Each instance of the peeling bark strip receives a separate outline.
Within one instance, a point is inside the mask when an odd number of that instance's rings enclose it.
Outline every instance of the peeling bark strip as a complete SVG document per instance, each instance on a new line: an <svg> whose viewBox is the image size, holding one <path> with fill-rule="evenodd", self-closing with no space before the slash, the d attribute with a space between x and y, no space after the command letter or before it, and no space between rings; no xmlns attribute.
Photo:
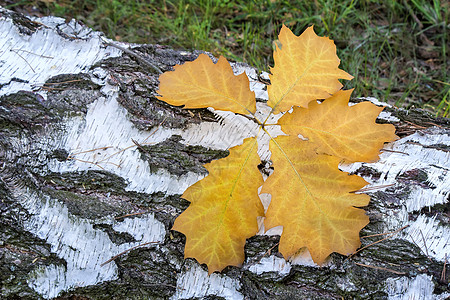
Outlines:
<svg viewBox="0 0 450 300"><path fill-rule="evenodd" d="M246 259L243 268L228 267L221 273L208 276L205 267L183 256L184 236L170 230L174 220L189 204L179 197L187 187L206 175L203 164L227 155L227 148L239 144L255 127L247 118L228 113L205 110L183 110L155 100L158 74L134 56L103 43L100 35L75 21L66 23L63 19L51 17L31 19L0 8L0 210L0 298L68 299L78 295L88 299L133 298L189 299L202 298L248 299L346 299L356 297L366 299L444 299L450 296L445 260L450 256L449 198L450 194L450 123L448 119L435 119L418 110L405 111L389 107L380 115L379 122L395 123L402 138L386 146L379 162L342 165L343 170L360 174L370 183L368 187L372 200L367 210L371 222L362 232L364 246L372 244L349 259L333 254L325 267L319 268L313 264L308 253L302 253L286 262L277 251L279 228L251 238L246 243ZM182 52L155 45L121 45L163 71L170 70L173 65L195 59L199 52ZM234 64L235 73L244 71L249 75L252 88L263 103L267 96L255 70L242 64ZM408 225L396 235L378 243L380 233L391 232ZM268 160L267 149L260 148L260 156Z"/></svg>

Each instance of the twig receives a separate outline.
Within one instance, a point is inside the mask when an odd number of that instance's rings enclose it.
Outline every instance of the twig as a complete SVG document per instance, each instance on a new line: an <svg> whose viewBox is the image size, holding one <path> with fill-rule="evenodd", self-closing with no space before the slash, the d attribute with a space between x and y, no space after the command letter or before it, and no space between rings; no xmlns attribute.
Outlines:
<svg viewBox="0 0 450 300"><path fill-rule="evenodd" d="M424 122L427 124L431 124L429 125L435 126L440 128L444 128L443 127L439 125L432 122Z"/></svg>
<svg viewBox="0 0 450 300"><path fill-rule="evenodd" d="M398 151L386 149L382 149L379 151L384 152L389 152L402 154L410 156L409 155L409 154L405 152Z"/></svg>
<svg viewBox="0 0 450 300"><path fill-rule="evenodd" d="M51 85L57 85L69 83L78 82L85 80L83 79L77 79L73 80L70 80L58 82L47 82L38 88L41 88L39 89L52 90L64 90L64 88L61 88L51 87Z"/></svg>
<svg viewBox="0 0 450 300"><path fill-rule="evenodd" d="M112 148L112 146L104 146L106 147L101 147L97 148L84 151L74 153L69 156L72 156L85 153L91 152L99 150L105 150L109 148Z"/></svg>
<svg viewBox="0 0 450 300"><path fill-rule="evenodd" d="M411 234L410 235L412 241L415 245L416 246L421 250L421 248L415 241Z"/></svg>
<svg viewBox="0 0 450 300"><path fill-rule="evenodd" d="M396 274L400 275L404 275L407 273L403 272L397 271L390 269L382 267L375 266L369 265L364 264L355 262L355 264L361 266L375 269L380 270L387 271Z"/></svg>
<svg viewBox="0 0 450 300"><path fill-rule="evenodd" d="M422 247L419 246L415 241L412 235L410 233L409 235L414 244L423 252ZM432 262L432 259L429 257L427 248L426 246L424 238L423 240L426 251L425 254L430 262ZM423 234L422 237L423 239Z"/></svg>
<svg viewBox="0 0 450 300"><path fill-rule="evenodd" d="M56 85L68 83L77 82L83 81L85 79L73 79L75 80L70 80L58 82L46 82L45 85Z"/></svg>
<svg viewBox="0 0 450 300"><path fill-rule="evenodd" d="M405 121L405 123L407 123L417 128L425 129L428 127L421 126L409 121Z"/></svg>
<svg viewBox="0 0 450 300"><path fill-rule="evenodd" d="M22 55L20 55L16 49L11 49L9 50L15 53L21 58L24 60L34 73L36 73L34 69Z"/></svg>
<svg viewBox="0 0 450 300"><path fill-rule="evenodd" d="M447 252L445 255L444 262L443 271L442 269L440 280L441 282L446 283L446 272L447 256Z"/></svg>
<svg viewBox="0 0 450 300"><path fill-rule="evenodd" d="M149 136L148 136L143 140L141 144L146 144L146 141L157 132L164 122L166 121L167 117L167 115L159 124L156 129L156 130L149 134Z"/></svg>
<svg viewBox="0 0 450 300"><path fill-rule="evenodd" d="M258 264L262 259L263 258L269 253L270 253L270 251L274 248L280 244L278 243L276 243L276 244L266 251L263 255L255 264Z"/></svg>
<svg viewBox="0 0 450 300"><path fill-rule="evenodd" d="M349 193L365 192L368 191L384 188L394 186L395 184L395 183L393 184L383 185L375 186L364 188L362 188L358 190L354 191L350 191Z"/></svg>
<svg viewBox="0 0 450 300"><path fill-rule="evenodd" d="M384 238L374 242L361 248L357 250L353 253L348 256L346 260L349 259L358 253L367 248L374 245L379 243L391 237L399 232L404 229L410 226L408 225L406 225L390 233L387 234L389 235Z"/></svg>
<svg viewBox="0 0 450 300"><path fill-rule="evenodd" d="M45 58L54 59L54 57L48 56L43 55L34 53L30 51L21 49L11 49L11 51L21 51L31 54Z"/></svg>
<svg viewBox="0 0 450 300"><path fill-rule="evenodd" d="M135 249L139 247L145 246L150 244L161 243L159 242L149 242L141 244L140 244L126 250L114 256L100 265L101 267L113 261L124 254Z"/></svg>
<svg viewBox="0 0 450 300"><path fill-rule="evenodd" d="M144 147L135 140L133 139L131 139L132 141L138 148L139 149L144 152L148 154L149 155L151 155Z"/></svg>
<svg viewBox="0 0 450 300"><path fill-rule="evenodd" d="M411 141L407 141L406 143L408 144L422 146L420 147L424 147L425 146L417 142Z"/></svg>
<svg viewBox="0 0 450 300"><path fill-rule="evenodd" d="M114 156L131 148L136 147L140 147L140 149L148 153L141 145L147 145L151 143L144 143L145 142L153 135L157 132L163 123L165 122L166 118L164 118L162 122L158 125L158 127L145 138L143 143L138 143L138 142L133 139L132 140L134 144L120 150L108 156L107 157L95 162L78 159L74 157L76 155L91 152L98 150L104 150L114 147L112 146L108 146L100 147L75 153L68 156L67 159L71 159L80 161L85 163L89 163L97 166L102 169L105 169L98 164L103 163L108 163L120 168L120 165L116 164L112 162L105 162L105 161Z"/></svg>
<svg viewBox="0 0 450 300"><path fill-rule="evenodd" d="M72 160L80 161L80 162L92 164L96 166L97 166L103 170L104 170L104 168L96 163L97 162L88 161L75 158L71 156L69 156L68 155L67 160L71 159Z"/></svg>
<svg viewBox="0 0 450 300"><path fill-rule="evenodd" d="M136 141L132 139L132 140L134 144L127 147L116 152L101 160L96 163L98 163L103 162L114 156L131 148L139 146L136 143ZM165 122L166 118L165 118L152 133L151 133L145 138L143 143L141 143L147 145L150 143L144 143L146 140L156 133L164 122ZM146 152L144 148L140 149L143 150Z"/></svg>
<svg viewBox="0 0 450 300"><path fill-rule="evenodd" d="M386 232L384 233L375 234L364 236L359 237L362 239L365 238L369 238L379 236L388 235L394 232Z"/></svg>
<svg viewBox="0 0 450 300"><path fill-rule="evenodd" d="M161 210L154 210L152 211L146 211L134 213L127 214L120 216L115 217L116 220L132 216L140 215L152 212L156 212Z"/></svg>
<svg viewBox="0 0 450 300"><path fill-rule="evenodd" d="M156 71L160 74L163 74L163 72L155 65L151 63L139 55L130 50L120 46L112 43L108 41L105 37L101 36L100 37L102 40L106 45L114 47L134 57L148 66Z"/></svg>
<svg viewBox="0 0 450 300"><path fill-rule="evenodd" d="M97 162L97 164L105 161L112 157L117 155L118 154L123 152L131 148L135 147L137 146L133 144L114 153L101 160Z"/></svg>
<svg viewBox="0 0 450 300"><path fill-rule="evenodd" d="M63 91L66 89L64 88L56 88L48 86L42 86L39 88L47 91Z"/></svg>
<svg viewBox="0 0 450 300"><path fill-rule="evenodd" d="M427 257L431 260L429 256L429 255L426 243L425 238L424 238L422 230L420 229L419 231L421 235L424 245L426 252Z"/></svg>

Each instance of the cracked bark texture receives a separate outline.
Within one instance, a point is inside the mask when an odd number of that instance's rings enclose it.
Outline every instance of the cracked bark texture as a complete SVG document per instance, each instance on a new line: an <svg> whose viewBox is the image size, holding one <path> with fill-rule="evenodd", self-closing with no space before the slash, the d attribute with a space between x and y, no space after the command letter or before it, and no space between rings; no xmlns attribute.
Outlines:
<svg viewBox="0 0 450 300"><path fill-rule="evenodd" d="M370 246L350 258L333 254L324 267L315 266L306 252L286 262L277 251L278 235L258 235L247 240L245 249L246 259L243 268L228 267L222 272L208 276L206 268L191 259L183 259L184 235L170 230L175 218L190 204L179 197L187 187L207 175L202 164L227 156L227 148L239 144L245 136L248 120L230 113L212 112L206 109L184 110L156 100L159 74L134 57L103 43L98 32L93 32L76 21L67 22L55 17L32 19L0 8L0 229L0 299L338 299L445 299L450 296L445 262L450 253L449 201L450 189L450 120L433 117L421 110L404 110L387 107L377 120L394 124L401 139L386 146L379 162L342 165L342 170L363 176L373 186L387 185L382 189L368 190L372 200L366 210L371 222L360 234L366 236L403 229L388 239ZM200 52L175 51L160 45L130 45L121 44L166 72L175 65L195 59ZM242 64L234 64L234 70L247 72L260 102L264 102L264 85L255 81L256 71ZM388 235L362 238L363 247Z"/></svg>

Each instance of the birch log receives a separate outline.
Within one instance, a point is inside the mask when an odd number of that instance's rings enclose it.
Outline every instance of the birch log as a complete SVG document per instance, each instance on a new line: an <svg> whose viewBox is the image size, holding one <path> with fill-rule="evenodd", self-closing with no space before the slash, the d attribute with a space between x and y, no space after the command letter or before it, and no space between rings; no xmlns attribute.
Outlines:
<svg viewBox="0 0 450 300"><path fill-rule="evenodd" d="M227 148L240 144L253 128L246 118L229 113L202 109L188 111L162 103L155 98L159 74L148 64L121 50L104 43L101 33L92 31L75 20L68 22L56 17L30 18L0 8L0 278L2 299L351 299L445 299L450 296L447 264L450 253L449 199L450 195L450 120L432 117L421 110L403 110L388 106L377 120L394 124L401 139L385 146L379 162L341 165L342 170L361 175L370 183L366 190L372 200L366 211L372 222L361 231L362 241L363 250L350 258L333 254L324 267L317 267L306 252L286 262L277 251L280 230L275 229L248 239L245 250L246 259L242 268L228 267L222 272L208 276L206 267L191 259L183 259L184 235L169 230L174 220L188 205L180 196L186 188L206 175L203 163L227 156ZM160 45L132 45L121 43L126 48L163 71L171 70L174 65L193 60L200 52L175 51ZM233 64L235 73L246 72L257 95L259 111L263 114L267 97L264 85L256 80L258 71L242 64ZM266 161L268 153L262 146L259 153Z"/></svg>

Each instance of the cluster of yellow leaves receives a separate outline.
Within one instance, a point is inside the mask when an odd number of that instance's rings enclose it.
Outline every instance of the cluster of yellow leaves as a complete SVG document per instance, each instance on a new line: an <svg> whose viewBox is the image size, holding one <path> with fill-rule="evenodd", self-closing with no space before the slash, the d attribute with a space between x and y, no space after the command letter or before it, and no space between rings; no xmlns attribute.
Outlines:
<svg viewBox="0 0 450 300"><path fill-rule="evenodd" d="M176 220L172 229L186 234L185 257L191 257L208 265L209 272L220 271L228 265L241 266L244 260L245 240L258 232L257 216L265 216L265 228L283 226L279 249L286 259L304 247L308 249L314 261L320 265L332 251L346 255L355 251L360 246L359 231L370 222L363 209L357 207L367 206L369 195L351 193L367 185L361 177L342 172L338 168L339 162L370 161L378 159L379 151L385 143L396 139L394 126L385 124L376 124L375 120L383 108L368 102L348 106L351 91L343 91L339 79L353 79L350 75L338 68L340 62L333 40L315 35L312 26L297 38L286 26L282 27L274 54L275 67L271 69L268 104L272 109L272 113L286 112L294 107L292 113L285 113L278 123L287 135L270 139L270 144L274 173L264 182L257 167L260 161L257 151L257 137L245 139L242 145L231 148L229 157L205 165L209 175L186 190L182 197L192 203ZM160 75L159 99L173 105L183 105L186 109L209 107L253 116L263 131L265 123L255 118L256 104L254 93L249 90L249 80L245 74L235 76L229 63L222 56L215 65L206 54L201 54L195 61L175 66L175 71ZM265 215L257 190L262 186L261 193L272 194L271 202ZM316 99L325 99L320 104Z"/></svg>

